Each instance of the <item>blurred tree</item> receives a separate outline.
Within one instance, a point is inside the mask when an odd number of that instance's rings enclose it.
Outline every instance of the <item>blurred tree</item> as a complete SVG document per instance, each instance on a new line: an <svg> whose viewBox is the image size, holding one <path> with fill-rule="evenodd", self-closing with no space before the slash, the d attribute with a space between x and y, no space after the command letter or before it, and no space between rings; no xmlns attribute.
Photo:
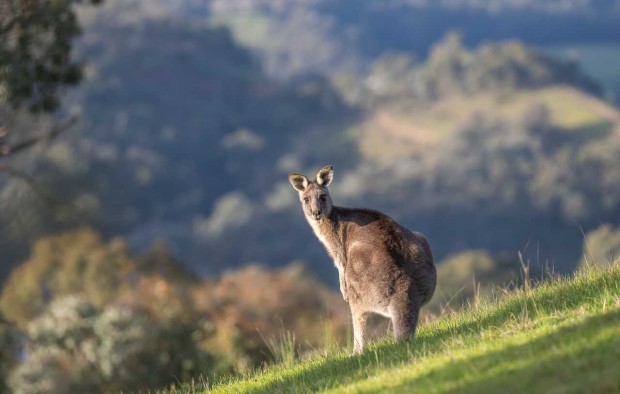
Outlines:
<svg viewBox="0 0 620 394"><path fill-rule="evenodd" d="M0 160L11 157L38 144L55 138L74 124L77 118L73 117L53 127L46 134L39 131L23 130L16 124L21 122L17 119L24 110L32 114L51 113L60 107L60 95L63 87L78 84L82 78L81 65L71 58L73 41L81 31L73 8L75 4L89 3L96 4L102 0L65 0L43 1L19 0L3 0L0 4ZM31 186L34 191L47 200L51 200L23 169L0 163L0 173L19 178Z"/></svg>
<svg viewBox="0 0 620 394"><path fill-rule="evenodd" d="M438 42L433 45L428 58L425 62L415 63L405 54L391 53L384 55L374 62L368 75L356 82L350 79L345 81L342 77L336 79L337 85L342 91L345 98L354 103L372 107L387 102L398 102L404 99L413 99L423 102L435 101L454 95L471 95L483 92L497 92L504 93L520 89L534 89L557 84L568 84L588 92L596 94L601 93L598 84L581 72L574 62L555 59L518 41L512 41L484 44L470 50L464 46L461 35L450 31Z"/></svg>
<svg viewBox="0 0 620 394"><path fill-rule="evenodd" d="M140 273L144 275L159 275L172 281L172 282L181 283L188 285L198 283L198 278L191 272L184 267L170 252L163 241L156 241L145 253L136 257L137 268Z"/></svg>
<svg viewBox="0 0 620 394"><path fill-rule="evenodd" d="M469 250L458 253L449 256L438 265L438 285L436 293L429 306L436 311L441 307L458 308L472 301L477 297L488 297L495 286L505 285L511 282L515 284L519 277L519 263L515 257L505 254L492 254L484 250Z"/></svg>
<svg viewBox="0 0 620 394"><path fill-rule="evenodd" d="M115 299L126 290L126 283L128 276L135 268L124 242L118 239L106 244L96 232L88 229L81 229L73 232L41 239L34 245L30 259L12 271L4 287L0 301L0 309L21 327L45 309L46 305L56 297L78 293L82 293L96 305L100 306Z"/></svg>
<svg viewBox="0 0 620 394"><path fill-rule="evenodd" d="M617 229L608 224L602 224L597 228L587 233L584 240L583 249L583 256L579 264L578 269L583 270L589 267L604 266L612 264L620 259L620 229Z"/></svg>
<svg viewBox="0 0 620 394"><path fill-rule="evenodd" d="M58 235L43 238L34 245L30 258L12 272L5 285L0 300L0 310L21 327L44 310L53 299L64 295L81 294L94 305L100 307L112 302L120 300L140 304L152 310L159 310L162 314L169 313L173 310L190 310L187 302L191 295L191 286L198 280L173 259L162 244L157 244L144 255L135 257L131 255L124 241L120 239L114 239L107 243L103 241L99 234L89 229L82 229Z"/></svg>
<svg viewBox="0 0 620 394"><path fill-rule="evenodd" d="M16 393L67 393L139 391L163 387L178 380L190 379L204 373L210 365L209 355L200 350L195 342L200 336L196 334L198 327L176 320L159 319L142 308L125 304L112 304L101 309L77 296L56 299L42 315L28 324L28 331L30 353L24 362L13 372L10 383Z"/></svg>
<svg viewBox="0 0 620 394"><path fill-rule="evenodd" d="M366 78L365 86L373 100L377 100L377 103L372 103L372 105L380 103L382 99L387 98L394 100L405 98L411 96L414 83L412 70L415 64L415 59L410 55L395 53L389 53L380 57L372 63L371 68Z"/></svg>
<svg viewBox="0 0 620 394"><path fill-rule="evenodd" d="M8 376L8 373L16 362L19 345L19 333L15 326L10 322L4 319L3 315L0 312L0 393L4 393L7 388L6 385L6 380Z"/></svg>
<svg viewBox="0 0 620 394"><path fill-rule="evenodd" d="M295 263L281 269L269 269L254 265L226 274L218 281L206 281L194 292L198 311L206 316L208 321L212 322L215 333L205 343L206 348L211 349L225 356L224 362L239 370L258 365L270 359L269 341L286 332L294 333L299 338L305 338L300 350L325 346L326 335L335 338L344 338L344 330L348 325L348 314L345 304L340 295L331 291L313 277L301 263Z"/></svg>
<svg viewBox="0 0 620 394"><path fill-rule="evenodd" d="M9 383L15 393L59 393L96 392L103 380L96 373L95 359L93 352L96 342L92 326L99 312L97 308L78 297L68 297L55 300L45 314L29 323L26 330L29 341L30 351L25 361L20 364L13 372ZM88 349L89 353L84 353L82 349ZM88 347L83 345L89 343Z"/></svg>
<svg viewBox="0 0 620 394"><path fill-rule="evenodd" d="M82 76L80 64L71 59L72 41L81 32L72 5L89 2L96 5L102 0L59 0L51 1L5 0L0 5L0 91L4 99L15 108L24 106L34 112L49 112L59 108L59 92L62 86L73 85L79 82Z"/></svg>
<svg viewBox="0 0 620 394"><path fill-rule="evenodd" d="M434 45L432 49L427 62L421 72L421 79L426 81L426 91L428 98L433 99L443 95L449 92L456 92L462 89L462 84L465 77L467 62L472 55L466 51L463 45L461 35L455 32L450 32L439 42Z"/></svg>
<svg viewBox="0 0 620 394"><path fill-rule="evenodd" d="M485 206L488 211L499 211L508 207L512 209L528 204L528 182L534 175L533 159L537 158L539 144L536 138L530 138L527 129L516 126L509 121L481 114L474 114L461 128L456 135L442 146L442 158L432 170L435 175L436 196L444 200L446 204L466 204L480 207ZM453 199L445 190L459 190L460 196L468 195L466 199Z"/></svg>
<svg viewBox="0 0 620 394"><path fill-rule="evenodd" d="M11 273L0 299L0 310L28 331L33 350L26 364L13 377L19 381L36 380L81 385L90 379L94 385L112 385L111 381L128 382L131 375L138 376L152 388L161 381L148 381L147 372L135 359L152 347L159 349L177 349L161 356L166 367L155 375L166 375L171 369L170 362L183 368L174 373L178 376L191 374L207 362L180 356L199 351L214 355L216 361L209 361L209 371L218 372L255 367L272 360L270 347L281 333L288 332L305 339L296 349L302 351L336 343L343 338L348 321L348 312L341 296L321 284L300 264L293 264L277 271L253 266L224 275L221 279L200 281L178 263L160 242L143 254L133 256L120 238L105 243L99 234L88 228L40 239L34 246L30 258ZM78 359L92 360L98 356L98 372L85 365L71 367L71 375L64 376L63 362L72 365ZM78 353L71 353L78 342L83 344ZM98 344L98 337L116 341ZM106 355L91 354L93 346ZM156 331L141 333L144 327L151 327ZM148 364L151 370L157 370L160 364ZM41 348L50 350L40 354L35 349ZM58 386L60 392L70 386ZM112 386L117 391L124 387Z"/></svg>

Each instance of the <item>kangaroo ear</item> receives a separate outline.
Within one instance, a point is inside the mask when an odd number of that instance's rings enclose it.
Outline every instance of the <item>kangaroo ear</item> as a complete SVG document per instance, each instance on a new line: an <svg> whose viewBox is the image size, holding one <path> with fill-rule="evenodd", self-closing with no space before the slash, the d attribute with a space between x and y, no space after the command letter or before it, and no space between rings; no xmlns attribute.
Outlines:
<svg viewBox="0 0 620 394"><path fill-rule="evenodd" d="M288 177L290 182L295 189L300 192L303 192L308 185L308 180L306 176L299 174L289 174Z"/></svg>
<svg viewBox="0 0 620 394"><path fill-rule="evenodd" d="M317 173L316 180L317 183L322 186L328 186L331 182L333 178L333 167L330 165L324 167Z"/></svg>

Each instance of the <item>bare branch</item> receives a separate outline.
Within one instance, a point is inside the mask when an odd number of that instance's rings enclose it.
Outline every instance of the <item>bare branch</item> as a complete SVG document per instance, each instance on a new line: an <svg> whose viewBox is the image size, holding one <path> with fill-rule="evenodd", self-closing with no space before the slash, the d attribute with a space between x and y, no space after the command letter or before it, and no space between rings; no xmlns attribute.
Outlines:
<svg viewBox="0 0 620 394"><path fill-rule="evenodd" d="M0 173L5 173L9 176L17 178L21 180L27 184L38 196L48 204L53 206L57 206L63 204L61 202L51 196L40 187L31 175L7 165L0 165Z"/></svg>
<svg viewBox="0 0 620 394"><path fill-rule="evenodd" d="M39 198L50 208L66 216L71 218L81 225L91 225L91 219L87 216L79 212L79 210L72 202L65 202L60 200L42 188L33 177L26 173L11 166L5 165L0 165L0 173L4 173L11 177L17 178L26 183Z"/></svg>
<svg viewBox="0 0 620 394"><path fill-rule="evenodd" d="M0 159L8 156L12 156L37 144L41 142L48 141L52 140L71 127L77 122L78 118L77 116L73 116L63 123L52 128L50 132L44 135L39 136L23 141L19 142L12 146L5 146L0 152Z"/></svg>
<svg viewBox="0 0 620 394"><path fill-rule="evenodd" d="M21 18L23 18L23 14L19 13L16 8L16 6L13 1L9 1L9 2L5 4L1 11L5 14L5 20L9 18L8 15L10 12L12 15L8 21L4 25L0 26L0 35L3 35L9 32L18 23Z"/></svg>
<svg viewBox="0 0 620 394"><path fill-rule="evenodd" d="M3 35L7 33L15 26L19 19L18 17L15 17L10 20L5 25L1 26L0 27L0 35Z"/></svg>

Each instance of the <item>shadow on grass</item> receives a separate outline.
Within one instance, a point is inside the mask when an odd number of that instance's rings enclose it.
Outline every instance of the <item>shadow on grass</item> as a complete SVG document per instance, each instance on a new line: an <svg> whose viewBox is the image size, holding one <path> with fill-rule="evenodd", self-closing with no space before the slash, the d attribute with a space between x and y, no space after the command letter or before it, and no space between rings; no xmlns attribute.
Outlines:
<svg viewBox="0 0 620 394"><path fill-rule="evenodd" d="M472 313L470 317L432 330L426 330L408 345L400 343L388 343L373 347L360 356L352 357L342 357L320 361L313 365L306 365L293 371L289 369L285 371L275 380L244 390L249 393L261 393L288 392L301 385L304 390L317 390L336 387L343 383L365 378L377 374L377 363L399 363L438 349L447 341L454 337L476 334L481 330L499 326L523 316L533 316L543 312L548 313L554 311L560 312L575 309L583 305L591 304L593 298L600 298L600 290L609 286L616 286L620 279L620 271L616 270L607 275L602 275L587 281L573 281L555 286L552 291L538 290L527 296L510 298L487 313ZM338 377L342 377L342 381L338 381Z"/></svg>
<svg viewBox="0 0 620 394"><path fill-rule="evenodd" d="M603 393L618 392L620 388L620 376L618 372L620 356L620 311L615 311L607 314L590 317L581 322L568 326L532 341L519 345L513 345L494 352L453 362L395 386L391 386L387 391L402 392L409 392L415 388L425 393L432 388L434 392L453 393L480 393L500 391L504 393L548 392ZM599 335L601 327L617 327L616 334ZM474 376L474 380L468 382L468 377ZM372 390L358 392L374 392Z"/></svg>

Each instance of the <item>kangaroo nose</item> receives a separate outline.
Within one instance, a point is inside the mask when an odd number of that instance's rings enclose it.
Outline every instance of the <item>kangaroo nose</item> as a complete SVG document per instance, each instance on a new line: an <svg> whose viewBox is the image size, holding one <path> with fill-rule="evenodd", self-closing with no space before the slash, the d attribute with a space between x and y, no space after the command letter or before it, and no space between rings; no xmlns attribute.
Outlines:
<svg viewBox="0 0 620 394"><path fill-rule="evenodd" d="M315 211L313 216L315 217L313 218L317 220L320 219L322 211L320 210L316 211Z"/></svg>

